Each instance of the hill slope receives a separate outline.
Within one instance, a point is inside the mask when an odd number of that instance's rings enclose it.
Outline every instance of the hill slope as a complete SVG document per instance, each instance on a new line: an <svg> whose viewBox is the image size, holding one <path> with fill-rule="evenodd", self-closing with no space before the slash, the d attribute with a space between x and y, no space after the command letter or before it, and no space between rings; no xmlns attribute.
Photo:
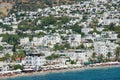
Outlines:
<svg viewBox="0 0 120 80"><path fill-rule="evenodd" d="M64 4L68 4L73 3L77 0L0 0L0 2L4 2L14 4L12 5L16 5L12 8L19 10L35 10L40 7L43 8L48 6L52 7L53 6Z"/></svg>
<svg viewBox="0 0 120 80"><path fill-rule="evenodd" d="M10 13L12 13L18 11L34 11L38 9L38 8L42 8L55 6L67 4L72 4L78 1L82 1L80 0L0 0L0 5L4 3L8 3L12 5L12 7L10 11ZM6 15L6 13L8 14L9 12L9 9L8 12L7 12L3 13L0 12L1 14L0 15ZM1 9L1 5L0 7Z"/></svg>

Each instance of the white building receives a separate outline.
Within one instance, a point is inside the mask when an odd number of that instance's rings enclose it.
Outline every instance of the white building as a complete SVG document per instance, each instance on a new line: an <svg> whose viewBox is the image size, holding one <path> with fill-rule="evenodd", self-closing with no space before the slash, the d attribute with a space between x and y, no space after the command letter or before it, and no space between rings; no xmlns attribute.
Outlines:
<svg viewBox="0 0 120 80"><path fill-rule="evenodd" d="M108 52L114 53L115 49L120 45L110 42L111 41L107 41L106 44L108 48Z"/></svg>
<svg viewBox="0 0 120 80"><path fill-rule="evenodd" d="M94 42L94 52L98 54L104 54L105 55L109 52L114 53L114 51L118 45L109 41L104 42L98 41L100 42Z"/></svg>
<svg viewBox="0 0 120 80"><path fill-rule="evenodd" d="M61 43L61 39L60 35L47 35L45 36L40 38L39 42L38 40L38 45L40 42L40 45L44 46L48 46L52 48L53 48L56 43Z"/></svg>
<svg viewBox="0 0 120 80"><path fill-rule="evenodd" d="M84 50L73 50L69 51L62 51L57 54L63 54L67 56L65 57L68 57L72 60L77 61L77 64L80 64L87 61L86 58L86 54Z"/></svg>
<svg viewBox="0 0 120 80"><path fill-rule="evenodd" d="M100 24L105 25L109 25L111 23L115 23L113 24L119 25L120 20L118 19L103 19L105 20L100 20Z"/></svg>
<svg viewBox="0 0 120 80"><path fill-rule="evenodd" d="M93 28L82 28L81 31L85 34L87 35L90 31L93 31Z"/></svg>
<svg viewBox="0 0 120 80"><path fill-rule="evenodd" d="M27 37L23 38L20 39L20 44L23 45L27 44L29 42L29 38Z"/></svg>
<svg viewBox="0 0 120 80"><path fill-rule="evenodd" d="M105 43L106 42L94 42L94 52L98 54L107 54L108 53L108 49Z"/></svg>
<svg viewBox="0 0 120 80"><path fill-rule="evenodd" d="M5 65L2 65L2 71L8 71L9 70L9 66L7 64L3 64Z"/></svg>
<svg viewBox="0 0 120 80"><path fill-rule="evenodd" d="M70 42L70 46L75 47L79 46L81 43L81 35L79 34L71 34L73 35L69 35L68 42L69 44Z"/></svg>
<svg viewBox="0 0 120 80"><path fill-rule="evenodd" d="M101 38L109 39L116 40L117 39L117 35L119 35L113 31L103 31L101 34Z"/></svg>
<svg viewBox="0 0 120 80"><path fill-rule="evenodd" d="M32 53L28 53L25 58L25 66L32 67L30 66L34 67L39 66L39 67L45 64L46 63L45 56L43 56L39 53L35 52L30 52Z"/></svg>
<svg viewBox="0 0 120 80"><path fill-rule="evenodd" d="M33 37L33 41L31 41L31 44L34 46L40 46L40 38L36 37Z"/></svg>

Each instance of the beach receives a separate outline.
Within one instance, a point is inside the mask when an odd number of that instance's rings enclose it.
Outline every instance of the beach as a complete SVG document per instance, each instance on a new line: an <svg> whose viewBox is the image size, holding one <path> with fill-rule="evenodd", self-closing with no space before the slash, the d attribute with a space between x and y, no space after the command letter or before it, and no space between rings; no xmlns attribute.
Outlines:
<svg viewBox="0 0 120 80"><path fill-rule="evenodd" d="M101 63L97 63L99 64L94 64L86 66L78 67L74 68L76 67L74 67L63 69L56 69L48 70L44 71L44 70L36 72L25 73L15 74L11 75L7 76L9 75L5 76L1 76L0 79L1 80L9 78L21 77L25 76L36 75L43 75L53 73L65 72L78 71L82 70L80 71L85 70L94 69L105 68L118 67L120 67L120 64L116 63L118 64L111 64Z"/></svg>

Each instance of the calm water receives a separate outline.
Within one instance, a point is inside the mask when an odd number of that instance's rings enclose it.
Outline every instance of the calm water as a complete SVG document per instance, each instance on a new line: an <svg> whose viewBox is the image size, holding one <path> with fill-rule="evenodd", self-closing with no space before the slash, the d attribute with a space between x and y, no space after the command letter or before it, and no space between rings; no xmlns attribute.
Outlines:
<svg viewBox="0 0 120 80"><path fill-rule="evenodd" d="M120 80L120 67L115 67L117 68L113 67L115 68L109 68L95 69L86 70L78 71L66 72L54 73L43 75L34 75L23 77L16 78L6 79L7 80Z"/></svg>

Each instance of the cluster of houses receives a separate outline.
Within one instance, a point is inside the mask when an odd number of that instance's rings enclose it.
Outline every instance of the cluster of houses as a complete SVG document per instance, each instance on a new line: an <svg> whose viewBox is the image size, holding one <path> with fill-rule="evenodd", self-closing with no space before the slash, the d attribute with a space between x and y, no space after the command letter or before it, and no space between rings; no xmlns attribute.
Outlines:
<svg viewBox="0 0 120 80"><path fill-rule="evenodd" d="M34 12L29 11L25 12L24 11L11 14L7 17L3 19L0 19L0 22L4 25L8 25L13 29L11 30L7 30L3 28L5 27L0 27L0 35L4 34L9 34L13 35L17 34L15 30L18 30L18 24L23 21L25 20L29 20L33 21L39 17L39 16L44 17L51 15L58 18L63 16L67 16L73 19L66 23L61 25L62 27L71 26L77 24L80 26L82 26L81 31L84 35L77 33L73 33L72 29L65 30L63 27L63 29L59 29L59 28L54 31L56 32L52 34L48 34L52 31L43 30L39 30L31 31L32 30L23 31L23 33L30 34L35 34L41 32L47 34L41 37L35 37L34 35L31 41L28 35L28 37L23 37L18 40L20 44L18 44L26 53L25 58L23 58L21 62L19 61L14 62L14 64L19 64L23 66L24 66L25 70L38 70L41 68L46 69L44 68L49 68L56 67L56 68L60 67L65 68L69 66L75 65L80 66L84 65L85 62L89 62L89 59L93 53L94 52L99 55L99 54L103 54L105 57L108 52L109 52L114 56L115 49L120 45L116 43L119 41L118 34L114 31L104 31L104 26L109 25L112 23L116 26L120 25L120 12L118 8L116 7L120 4L120 0L111 0L111 2L108 1L110 0L91 0L89 1L82 1L78 3L70 5L65 5L57 6L50 8L50 7L43 9L38 9L38 11ZM13 45L7 43L2 40L3 38L4 37L0 36L0 45L4 47L4 48L0 53L0 57L4 57L4 54L8 53L13 56L14 52L12 51ZM94 23L100 26L95 29L101 33L99 33L95 32L93 27L90 26L91 22L93 22L93 18L94 19L98 20ZM9 70L8 66L4 67L6 64L12 64L9 62L2 62L0 66L5 72L4 68L7 70L5 71ZM62 49L54 50L56 44L61 47L65 45L66 44L68 44L69 49L65 47ZM46 58L48 57L52 57L53 54L58 56L60 57L49 59ZM43 26L46 28L51 27L49 28L54 28L54 24L49 26ZM36 25L41 24L41 20L36 21ZM112 5L113 5L116 4L116 6L109 7L107 6ZM61 31L64 33L59 33L59 31ZM19 16L19 19L16 18ZM93 33L89 33L92 32L93 30Z"/></svg>

